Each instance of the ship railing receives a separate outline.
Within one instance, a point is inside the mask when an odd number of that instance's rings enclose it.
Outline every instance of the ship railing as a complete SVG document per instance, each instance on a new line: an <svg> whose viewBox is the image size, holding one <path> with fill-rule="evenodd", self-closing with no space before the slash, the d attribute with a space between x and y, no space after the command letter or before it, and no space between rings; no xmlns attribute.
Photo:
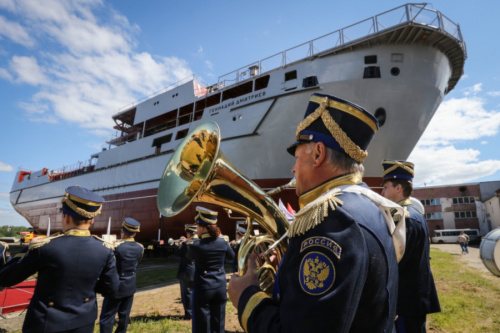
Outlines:
<svg viewBox="0 0 500 333"><path fill-rule="evenodd" d="M427 8L425 3L412 3L403 5L319 37L245 66L221 76L215 86L220 88L229 86L254 76L260 75L279 68L283 68L292 63L308 58L312 58L325 51L334 51L355 43L359 43L385 31L409 24L424 26L447 34L458 41L466 55L466 47L460 30L460 26L437 10Z"/></svg>
<svg viewBox="0 0 500 333"><path fill-rule="evenodd" d="M91 172L95 169L95 163L92 159L86 162L78 162L74 164L63 167L59 169L50 170L47 174L49 181L55 181Z"/></svg>

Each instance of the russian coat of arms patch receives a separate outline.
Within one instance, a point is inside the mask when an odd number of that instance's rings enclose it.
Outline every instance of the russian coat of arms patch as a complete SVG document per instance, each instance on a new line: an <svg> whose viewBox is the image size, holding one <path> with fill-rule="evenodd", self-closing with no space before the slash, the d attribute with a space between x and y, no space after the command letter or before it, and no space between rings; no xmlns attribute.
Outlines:
<svg viewBox="0 0 500 333"><path fill-rule="evenodd" d="M320 252L309 252L303 257L300 268L299 276L301 288L307 293L313 295L320 295L325 293L332 287L335 280L335 268L332 261L327 256Z"/></svg>

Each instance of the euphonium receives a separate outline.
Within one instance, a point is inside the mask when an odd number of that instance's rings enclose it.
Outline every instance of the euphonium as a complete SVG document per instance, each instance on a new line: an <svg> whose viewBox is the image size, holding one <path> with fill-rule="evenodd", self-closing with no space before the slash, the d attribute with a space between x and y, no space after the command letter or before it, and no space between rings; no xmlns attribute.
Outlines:
<svg viewBox="0 0 500 333"><path fill-rule="evenodd" d="M278 263L286 249L287 242L280 242L272 253L266 250L286 233L289 225L285 217L275 202L251 180L241 174L224 156L220 150L220 129L215 122L210 121L200 125L188 134L174 152L163 173L158 190L157 205L161 214L167 217L179 214L191 203L204 203L217 205L238 212L246 217L248 226L247 231L241 242L238 257L238 271L240 275L245 273L248 258L251 253L256 253L258 257L259 271L259 279L262 290L271 293L276 272L271 262L271 254L276 255ZM265 231L257 236L253 235L252 221L256 221Z"/></svg>

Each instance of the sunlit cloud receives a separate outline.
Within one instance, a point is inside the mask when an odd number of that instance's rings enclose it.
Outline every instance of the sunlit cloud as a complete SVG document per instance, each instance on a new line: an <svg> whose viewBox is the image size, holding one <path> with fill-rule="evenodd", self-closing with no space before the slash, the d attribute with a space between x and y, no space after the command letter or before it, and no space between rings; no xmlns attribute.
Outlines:
<svg viewBox="0 0 500 333"><path fill-rule="evenodd" d="M13 166L12 166L0 161L0 172L12 172L14 170Z"/></svg>
<svg viewBox="0 0 500 333"><path fill-rule="evenodd" d="M0 77L21 84L28 84L40 88L28 99L19 104L27 113L27 119L36 122L54 123L62 120L79 124L83 128L103 130L113 125L111 118L122 106L159 90L191 75L192 71L185 60L175 57L158 57L145 52L136 52L135 49L140 28L129 23L127 18L117 13L98 0L92 0L73 2L51 1L49 6L46 2L20 0L13 3L1 2L0 7L9 11L9 22L13 22L19 31L25 31L25 35L30 37L29 41L22 33L4 32L1 37L24 46L43 45L45 49L25 50L16 49L16 53L6 55L7 65L0 65ZM204 52L200 45L199 52Z"/></svg>

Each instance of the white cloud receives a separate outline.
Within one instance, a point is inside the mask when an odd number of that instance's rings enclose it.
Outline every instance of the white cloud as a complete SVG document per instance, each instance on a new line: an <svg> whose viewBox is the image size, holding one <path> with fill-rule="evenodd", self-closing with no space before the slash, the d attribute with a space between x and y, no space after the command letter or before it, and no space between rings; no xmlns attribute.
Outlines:
<svg viewBox="0 0 500 333"><path fill-rule="evenodd" d="M463 90L464 95L467 96L473 95L477 95L477 93L481 92L482 88L482 83L478 83L471 87L469 87Z"/></svg>
<svg viewBox="0 0 500 333"><path fill-rule="evenodd" d="M47 80L44 74L42 69L38 64L37 59L33 57L18 56L14 56L11 60L9 66L12 72L14 72L16 77L16 82L21 83L26 83L32 85L37 85L44 84Z"/></svg>
<svg viewBox="0 0 500 333"><path fill-rule="evenodd" d="M16 22L11 21L7 19L3 16L0 16L0 36L11 40L16 43L27 47L31 47L35 44L34 40L31 38L29 33L25 27L20 24Z"/></svg>
<svg viewBox="0 0 500 333"><path fill-rule="evenodd" d="M483 137L496 135L500 126L500 112L494 111L487 111L484 107L485 101L476 97L466 98L451 99L442 103L427 128L418 145L429 146L433 146L437 144L447 145L452 142L477 139Z"/></svg>
<svg viewBox="0 0 500 333"><path fill-rule="evenodd" d="M121 106L150 94L193 74L185 60L174 57L155 57L147 52L134 52L140 28L129 23L127 19L99 0L82 0L71 2L54 0L46 2L23 0L8 3L4 0L0 8L6 8L10 13L9 17L18 27L26 27L33 44L45 47L29 51L30 56L20 55L23 50L16 49L17 54L9 55L10 59L8 68L0 68L0 78L8 79L19 83L38 85L39 89L30 100L19 103L27 112L31 121L55 123L59 119L80 124L83 128L102 129L109 129L112 124L111 116L116 113ZM198 52L203 52L201 45Z"/></svg>
<svg viewBox="0 0 500 333"><path fill-rule="evenodd" d="M491 160L479 161L480 151L473 149L457 149L453 146L439 148L439 147L416 148L411 155L411 161L415 161L415 184L420 185L426 183L427 185L434 184L458 184L472 181L479 178L491 175L500 170L500 160Z"/></svg>
<svg viewBox="0 0 500 333"><path fill-rule="evenodd" d="M0 161L0 172L11 172L15 169L12 166Z"/></svg>
<svg viewBox="0 0 500 333"><path fill-rule="evenodd" d="M495 97L499 97L500 95L500 91L491 91L487 93L489 96Z"/></svg>
<svg viewBox="0 0 500 333"><path fill-rule="evenodd" d="M416 164L415 177L415 185L428 184L452 184L468 182L494 174L500 170L500 160L480 160L480 151L476 149L457 149L454 145L459 143L467 145L468 140L478 140L483 145L488 142L483 138L496 136L500 127L500 112L493 110L485 110L486 101L476 96L481 90L481 84L476 84L463 94L469 97L451 99L441 104L422 137L408 159Z"/></svg>

